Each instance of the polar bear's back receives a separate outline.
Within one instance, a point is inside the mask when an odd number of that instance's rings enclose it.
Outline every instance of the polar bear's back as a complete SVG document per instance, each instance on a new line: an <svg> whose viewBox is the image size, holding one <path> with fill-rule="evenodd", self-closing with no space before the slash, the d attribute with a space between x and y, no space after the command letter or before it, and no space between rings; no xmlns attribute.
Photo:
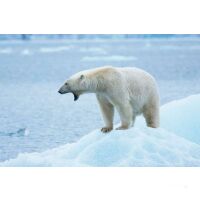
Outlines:
<svg viewBox="0 0 200 200"><path fill-rule="evenodd" d="M126 81L126 85L127 85L130 91L134 90L133 92L137 90L147 90L144 92L147 92L153 90L157 90L156 82L152 75L151 75L147 72L141 69L134 67L125 67L123 68L116 68L116 69L121 75L123 80Z"/></svg>
<svg viewBox="0 0 200 200"><path fill-rule="evenodd" d="M121 86L125 86L126 87L122 89L128 89L131 93L135 94L137 92L144 93L145 91L146 95L150 92L151 94L153 91L157 91L157 87L155 79L147 72L141 69L134 67L118 67L106 66L98 68L94 69L91 71L91 75L94 76L94 74L102 75L104 80L108 83L107 84L111 83L111 85L115 84L119 87Z"/></svg>
<svg viewBox="0 0 200 200"><path fill-rule="evenodd" d="M116 70L120 73L125 86L127 87L123 89L128 91L130 100L132 103L133 104L137 105L137 109L142 109L142 108L147 102L151 101L151 100L155 102L156 101L159 105L159 96L156 82L154 78L147 72L141 69L133 67L126 67L122 68L116 68Z"/></svg>
<svg viewBox="0 0 200 200"><path fill-rule="evenodd" d="M132 80L141 80L141 78L147 80L155 81L153 77L147 72L141 69L134 67L126 67L122 68L115 68L120 72L125 76L126 76L125 78Z"/></svg>

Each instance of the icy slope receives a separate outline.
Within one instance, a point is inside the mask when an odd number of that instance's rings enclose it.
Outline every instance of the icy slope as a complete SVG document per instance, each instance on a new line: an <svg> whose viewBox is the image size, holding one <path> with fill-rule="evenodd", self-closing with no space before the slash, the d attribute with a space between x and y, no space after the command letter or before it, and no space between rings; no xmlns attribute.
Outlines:
<svg viewBox="0 0 200 200"><path fill-rule="evenodd" d="M162 121L161 126L166 129L172 131L177 134L186 138L200 145L200 95L192 95L182 100L176 101L174 101L165 105L161 108L161 113Z"/></svg>
<svg viewBox="0 0 200 200"><path fill-rule="evenodd" d="M71 144L67 144L63 146L40 153L20 154L17 158L6 161L0 164L0 166L200 166L200 113L200 95L194 95L182 100L172 102L165 105L161 108L161 128L155 129L145 127L142 118L138 120L135 127L125 131L113 131L106 135L97 130L90 133L82 138L78 142Z"/></svg>

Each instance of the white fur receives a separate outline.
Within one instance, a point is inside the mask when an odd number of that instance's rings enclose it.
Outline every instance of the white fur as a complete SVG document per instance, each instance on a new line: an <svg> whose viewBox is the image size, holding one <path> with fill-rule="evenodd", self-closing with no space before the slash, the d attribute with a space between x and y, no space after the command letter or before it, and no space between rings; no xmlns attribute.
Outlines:
<svg viewBox="0 0 200 200"><path fill-rule="evenodd" d="M113 129L113 125L114 107L118 111L121 121L121 126L117 129L126 129L133 125L137 115L142 114L144 115L147 125L148 126L155 128L159 126L159 96L155 80L151 75L144 71L140 69L131 67L132 68L118 68L107 66L80 72L74 75L67 81L71 86L72 90L79 94L79 95L87 92L96 93L97 98L100 106L104 121L106 126L102 130L103 132L107 132ZM85 75L84 76L83 80L79 80L81 75Z"/></svg>

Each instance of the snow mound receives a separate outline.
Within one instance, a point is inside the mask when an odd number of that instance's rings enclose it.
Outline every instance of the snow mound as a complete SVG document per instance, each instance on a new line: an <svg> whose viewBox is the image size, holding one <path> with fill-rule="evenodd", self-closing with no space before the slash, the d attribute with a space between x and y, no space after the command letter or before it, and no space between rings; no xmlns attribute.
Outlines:
<svg viewBox="0 0 200 200"><path fill-rule="evenodd" d="M199 132L200 124L200 119L199 114L200 110L199 105L200 99L200 95L195 95L182 100L175 101L165 105L161 108L161 128L155 129L149 128L144 125L141 119L138 120L135 127L125 131L113 131L108 134L103 134L98 130L94 131L83 137L76 143L69 144L40 153L28 153L20 154L17 158L6 161L0 164L0 166L200 166L200 144L199 146L200 136Z"/></svg>
<svg viewBox="0 0 200 200"><path fill-rule="evenodd" d="M104 136L100 131L95 131L85 136L76 143L66 145L40 153L21 154L15 159L9 160L2 163L2 166L200 166L200 149L199 145L192 143L161 128L157 129L145 128L140 129L136 128L133 128L126 131L114 131Z"/></svg>
<svg viewBox="0 0 200 200"><path fill-rule="evenodd" d="M172 131L178 135L183 137L196 143L200 144L200 95L193 95L184 99L171 102L161 107L161 127L162 127L168 130Z"/></svg>

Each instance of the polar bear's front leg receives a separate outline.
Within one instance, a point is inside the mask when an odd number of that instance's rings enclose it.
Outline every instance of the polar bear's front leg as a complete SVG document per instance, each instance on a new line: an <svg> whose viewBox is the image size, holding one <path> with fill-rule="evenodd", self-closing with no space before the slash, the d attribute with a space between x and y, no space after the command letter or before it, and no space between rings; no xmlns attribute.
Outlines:
<svg viewBox="0 0 200 200"><path fill-rule="evenodd" d="M96 95L97 97L97 99L99 103L103 118L103 119L105 123L107 125L100 130L105 133L107 132L110 132L113 128L113 122L114 112L114 108L112 104L106 99L107 98L101 95Z"/></svg>
<svg viewBox="0 0 200 200"><path fill-rule="evenodd" d="M133 117L132 107L128 104L123 104L125 105L120 105L116 107L119 113L121 121L121 126L115 129L118 130L123 130L127 129L131 126Z"/></svg>

